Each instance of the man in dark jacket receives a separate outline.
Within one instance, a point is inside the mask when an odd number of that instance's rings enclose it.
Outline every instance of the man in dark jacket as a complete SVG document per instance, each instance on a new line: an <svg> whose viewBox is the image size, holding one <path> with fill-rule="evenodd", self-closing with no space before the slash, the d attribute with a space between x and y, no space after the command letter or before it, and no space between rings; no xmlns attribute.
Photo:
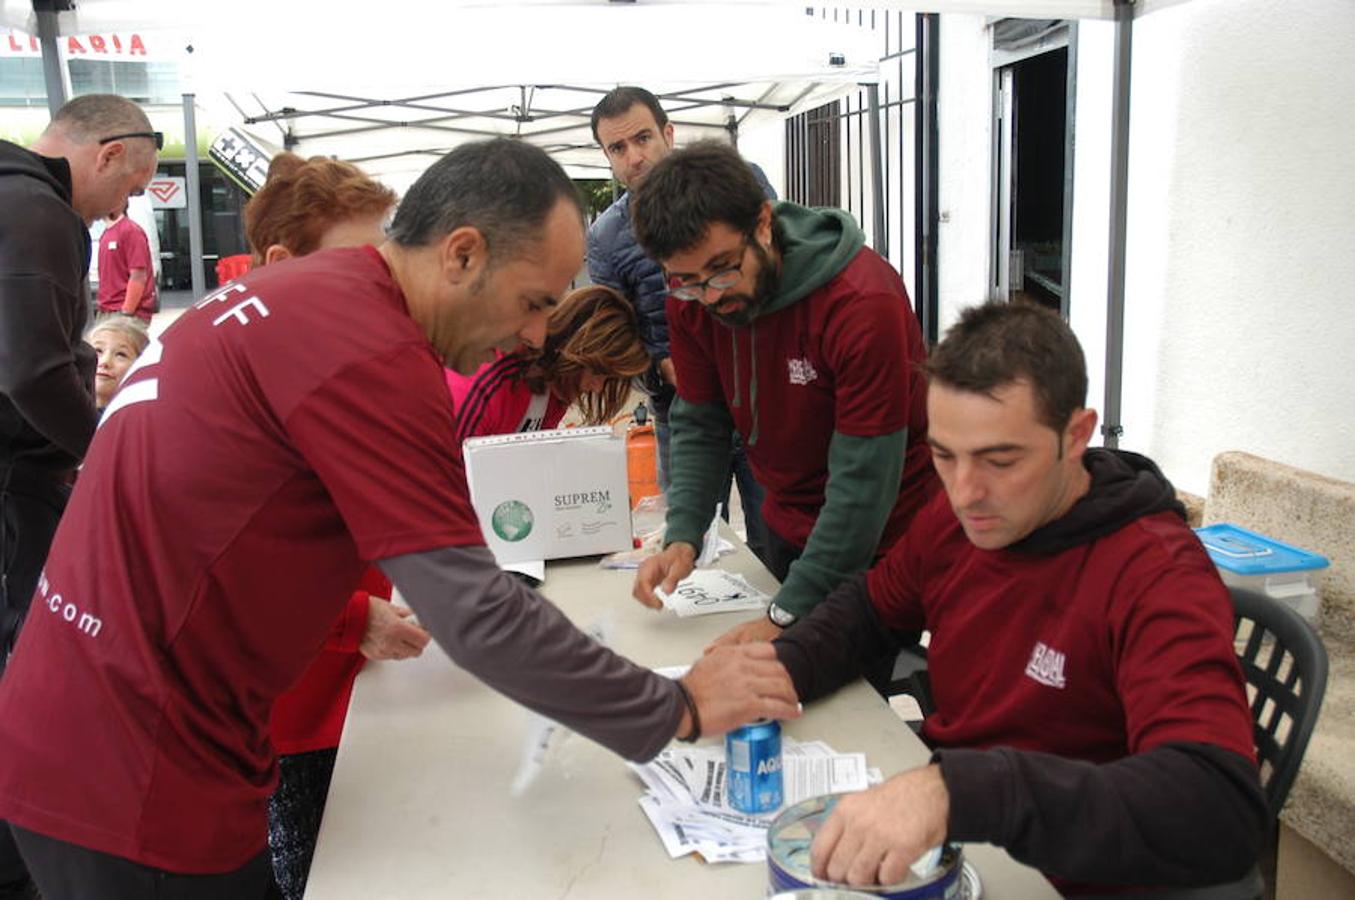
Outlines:
<svg viewBox="0 0 1355 900"><path fill-rule="evenodd" d="M88 316L89 223L125 206L129 195L142 192L155 171L158 139L144 113L128 100L110 95L85 95L64 105L29 151L0 140L0 676L27 609L69 491L70 480L91 439L97 420L92 383L96 357L82 339ZM5 827L0 823L0 898L25 896L27 877Z"/></svg>
<svg viewBox="0 0 1355 900"><path fill-rule="evenodd" d="M669 280L667 311L679 393L673 407L674 443L665 550L638 571L635 596L654 606L656 585L669 592L690 571L716 496L732 424L742 437L755 474L767 493L763 508L768 544L768 567L782 583L765 619L739 627L725 638L732 641L768 640L845 580L863 571L902 534L912 516L937 489L926 443L925 383L916 365L926 357L923 340L900 277L887 261L864 245L864 235L847 212L767 202L737 152L723 143L702 142L671 154L652 171L635 194L631 212L638 241L663 265Z"/></svg>
<svg viewBox="0 0 1355 900"><path fill-rule="evenodd" d="M841 802L811 848L814 869L822 878L859 885L899 881L911 862L944 840L993 843L1046 873L1066 894L1098 893L1135 886L1193 886L1238 880L1254 862L1268 818L1253 753L1252 724L1233 647L1231 600L1165 478L1151 461L1134 453L1088 448L1097 413L1084 407L1087 385L1084 359L1072 331L1054 314L1033 306L993 304L968 310L927 362L929 441L944 491L919 512L906 534L871 572L844 585L774 643L804 702L821 697L857 675L858 661L929 629L929 672L934 702L921 734L937 750L931 763Z"/></svg>
<svg viewBox="0 0 1355 900"><path fill-rule="evenodd" d="M641 87L621 86L604 95L591 113L592 132L607 158L617 181L629 189L595 220L588 234L587 262L591 281L615 288L633 304L640 324L642 341L654 364L642 383L652 412L657 448L659 487L666 492L670 481L670 409L677 381L669 347L668 326L665 312L666 288L661 267L637 245L630 218L631 193L639 187L647 173L673 149L674 127L654 95ZM731 467L744 511L748 546L760 557L765 556L766 538L761 513L763 491L753 475L740 440L735 436ZM776 195L760 168L748 163L766 197L775 201ZM727 503L729 494L727 475L722 501Z"/></svg>

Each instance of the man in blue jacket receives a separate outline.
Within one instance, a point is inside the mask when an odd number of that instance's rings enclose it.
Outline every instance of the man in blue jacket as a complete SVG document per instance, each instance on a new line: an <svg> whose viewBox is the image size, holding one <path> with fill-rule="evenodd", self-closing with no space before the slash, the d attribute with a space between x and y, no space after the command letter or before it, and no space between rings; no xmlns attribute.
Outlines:
<svg viewBox="0 0 1355 900"><path fill-rule="evenodd" d="M660 265L646 255L635 240L630 218L630 192L636 189L650 169L674 148L674 127L654 95L641 87L623 86L610 91L596 104L591 116L592 132L607 158L616 180L629 189L595 220L588 234L587 263L591 281L617 289L633 304L639 321L642 340L654 364L642 381L653 416L657 450L659 486L667 492L670 468L670 440L669 409L675 393L676 375L669 353L668 328L665 316L666 286ZM764 493L756 481L736 434L731 469L737 482L745 518L748 546L760 557L764 557L766 542L761 510ZM768 199L776 200L776 194L759 168L749 164Z"/></svg>

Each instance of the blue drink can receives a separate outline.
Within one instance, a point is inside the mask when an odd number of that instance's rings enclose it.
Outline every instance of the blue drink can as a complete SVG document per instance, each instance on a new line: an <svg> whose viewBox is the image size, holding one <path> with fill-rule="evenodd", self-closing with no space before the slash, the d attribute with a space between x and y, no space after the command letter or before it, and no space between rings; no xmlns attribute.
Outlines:
<svg viewBox="0 0 1355 900"><path fill-rule="evenodd" d="M783 801L783 784L780 725L776 720L762 719L728 733L726 737L727 768L726 773L727 792L731 807L742 812L755 814L769 812L779 808Z"/></svg>

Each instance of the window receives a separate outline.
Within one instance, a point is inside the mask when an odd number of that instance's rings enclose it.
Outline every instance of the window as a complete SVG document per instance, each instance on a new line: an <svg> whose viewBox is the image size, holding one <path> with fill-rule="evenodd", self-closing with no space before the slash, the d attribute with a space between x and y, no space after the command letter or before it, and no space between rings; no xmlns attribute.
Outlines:
<svg viewBox="0 0 1355 900"><path fill-rule="evenodd" d="M41 107L47 106L45 82L41 59L33 57L0 58L0 106Z"/></svg>
<svg viewBox="0 0 1355 900"><path fill-rule="evenodd" d="M117 94L138 103L151 104L175 104L181 101L177 63L158 62L83 59L70 59L69 64L72 96L94 93L108 93Z"/></svg>

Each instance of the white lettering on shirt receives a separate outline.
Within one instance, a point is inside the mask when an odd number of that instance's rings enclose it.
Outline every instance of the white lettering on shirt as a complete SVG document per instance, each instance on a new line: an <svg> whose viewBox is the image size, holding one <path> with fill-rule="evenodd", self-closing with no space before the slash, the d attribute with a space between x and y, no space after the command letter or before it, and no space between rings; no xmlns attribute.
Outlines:
<svg viewBox="0 0 1355 900"><path fill-rule="evenodd" d="M102 628L102 620L82 610L74 603L66 600L60 592L48 593L50 586L44 573L40 576L39 589L49 611L65 622L73 625L81 632L91 637L97 637Z"/></svg>
<svg viewBox="0 0 1355 900"><path fill-rule="evenodd" d="M159 363L163 359L164 347L160 340L152 339L145 350L123 377L123 386L119 388L112 400L105 409L96 429L105 426L117 411L131 405L158 399L158 378L148 378L128 384L128 380L135 374Z"/></svg>
<svg viewBox="0 0 1355 900"><path fill-rule="evenodd" d="M789 383L796 385L808 385L817 379L817 373L809 359L787 359Z"/></svg>
<svg viewBox="0 0 1355 900"><path fill-rule="evenodd" d="M245 286L235 282L232 282L214 292L207 295L194 306L195 309L201 309L211 303L223 300L229 295L235 293L244 293L247 289Z"/></svg>
<svg viewBox="0 0 1355 900"><path fill-rule="evenodd" d="M1049 647L1042 642L1037 642L1033 650L1025 671L1026 675L1039 683L1063 690L1066 686L1065 671L1066 655Z"/></svg>
<svg viewBox="0 0 1355 900"><path fill-rule="evenodd" d="M214 327L218 326L227 320L233 318L242 325L248 325L252 321L245 310L252 309L257 311L260 319L270 316L269 309L256 297L249 297L215 319L211 322Z"/></svg>

